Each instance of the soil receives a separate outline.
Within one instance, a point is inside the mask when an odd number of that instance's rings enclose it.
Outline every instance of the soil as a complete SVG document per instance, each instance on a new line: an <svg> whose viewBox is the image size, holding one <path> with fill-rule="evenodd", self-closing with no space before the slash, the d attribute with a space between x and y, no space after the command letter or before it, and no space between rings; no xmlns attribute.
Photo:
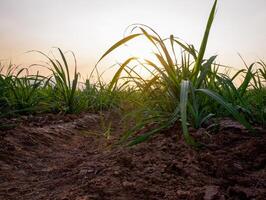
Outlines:
<svg viewBox="0 0 266 200"><path fill-rule="evenodd" d="M74 199L81 200L138 200L142 199L161 200L191 199L218 200L244 200L249 199L266 200L266 133L262 131L255 135L250 133L237 123L229 119L220 119L218 125L212 132L208 127L190 131L197 140L205 144L201 149L194 149L187 145L180 136L182 131L178 125L169 130L155 136L147 142L131 147L132 148L112 145L124 131L118 115L107 113L106 118L111 124L111 133L108 137L102 117L96 114L85 113L78 115L44 115L23 117L18 119L7 119L3 122L8 125L15 124L16 126L0 131L0 199L59 199L70 200Z"/></svg>

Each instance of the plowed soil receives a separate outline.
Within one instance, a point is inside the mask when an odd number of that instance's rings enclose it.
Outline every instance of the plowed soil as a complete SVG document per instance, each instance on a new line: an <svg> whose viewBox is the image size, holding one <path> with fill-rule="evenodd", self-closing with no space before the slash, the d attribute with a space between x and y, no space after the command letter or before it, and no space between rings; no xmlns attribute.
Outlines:
<svg viewBox="0 0 266 200"><path fill-rule="evenodd" d="M143 199L156 200L201 199L208 200L217 199L244 200L249 199L266 200L266 134L262 131L254 136L237 123L228 119L220 120L218 128L211 132L206 129L190 130L196 139L205 144L201 149L194 149L184 143L179 125L154 137L147 142L138 145L131 148L111 145L124 133L118 116L109 113L108 119L112 125L110 139L104 136L105 129L102 124L102 119L96 114L85 113L78 115L45 115L24 117L17 119L7 119L3 121L8 125L13 124L17 126L0 131L0 199L59 199L70 200L74 199L81 200L139 200Z"/></svg>

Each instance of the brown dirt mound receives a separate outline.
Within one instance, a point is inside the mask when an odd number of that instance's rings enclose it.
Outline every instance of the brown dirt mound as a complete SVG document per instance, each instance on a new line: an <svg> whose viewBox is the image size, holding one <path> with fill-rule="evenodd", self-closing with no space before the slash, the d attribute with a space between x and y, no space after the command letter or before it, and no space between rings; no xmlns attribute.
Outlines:
<svg viewBox="0 0 266 200"><path fill-rule="evenodd" d="M36 116L18 120L19 119L6 120L6 124L13 122L18 125L10 130L0 131L0 199L96 199L102 200L107 199L152 199L156 200L169 199L201 199L210 200L214 199L225 200L266 199L266 173L265 169L266 163L266 134L262 133L258 136L253 136L236 123L230 120L220 120L220 128L216 130L216 134L209 133L204 129L193 131L193 135L206 145L201 150L195 150L186 145L182 140L177 141L177 133L181 131L176 127L157 136L145 143L129 148L118 147L110 149L110 145L123 132L117 116L112 115L112 135L108 141L103 135L103 130L100 117L95 114L88 114L62 116L50 115Z"/></svg>

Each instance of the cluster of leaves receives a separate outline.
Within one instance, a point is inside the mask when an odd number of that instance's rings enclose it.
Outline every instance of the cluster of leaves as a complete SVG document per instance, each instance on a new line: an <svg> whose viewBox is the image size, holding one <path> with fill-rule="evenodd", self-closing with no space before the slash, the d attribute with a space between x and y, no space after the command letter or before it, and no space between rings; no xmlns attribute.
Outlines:
<svg viewBox="0 0 266 200"><path fill-rule="evenodd" d="M80 75L77 71L77 66L74 54L72 54L74 59L74 71L71 77L70 67L64 54L58 47L59 58L52 58L42 52L36 51L45 57L47 61L45 65L37 65L47 68L52 74L48 76L43 76L38 73L34 74L30 74L30 67L36 67L36 63L27 68L23 68L11 64L8 66L0 66L0 117L11 116L21 114L30 114L44 112L78 113L79 112L88 110L93 111L99 111L113 107L118 106L118 93L112 92L105 86L98 87L97 84L92 84L88 81L86 81L85 88L80 87L79 79Z"/></svg>
<svg viewBox="0 0 266 200"><path fill-rule="evenodd" d="M140 91L143 96L147 97L141 104L138 115L141 119L139 123L122 137L121 142L128 141L130 146L146 140L151 136L170 127L177 122L181 121L184 137L188 144L196 145L195 141L190 135L188 131L188 125L198 128L207 120L214 116L218 117L223 116L232 116L247 128L252 129L252 123L256 123L261 125L265 125L265 72L266 68L264 62L254 63L239 71L231 77L225 73L219 73L220 65L215 64L216 55L204 60L209 33L213 22L217 4L217 0L215 0L209 16L205 31L199 51L196 51L193 45L188 44L175 37L172 35L168 38L164 39L151 28L142 24L135 24L130 35L124 38L116 43L104 53L99 62L110 53L127 42L138 37L143 37L154 46L154 60L142 59L134 57L130 57L120 65L109 85L110 89L116 90L120 83L124 87L135 85L135 90ZM146 70L150 75L150 79L144 79L135 69L137 65ZM152 130L148 131L141 135L137 134L141 129L144 129L151 124L155 125ZM234 80L243 77L243 82L238 86L234 84ZM177 57L176 48L181 48L180 57ZM260 66L259 69L253 69L255 65ZM134 33L137 29L139 33Z"/></svg>
<svg viewBox="0 0 266 200"><path fill-rule="evenodd" d="M1 95L0 100L0 116L3 116L18 113L24 114L34 112L37 106L40 106L40 102L42 101L43 95L41 95L42 91L45 87L46 83L45 78L38 74L34 75L29 74L29 70L26 68L19 69L19 67L14 66L10 64L7 68L1 65L0 86L0 91Z"/></svg>

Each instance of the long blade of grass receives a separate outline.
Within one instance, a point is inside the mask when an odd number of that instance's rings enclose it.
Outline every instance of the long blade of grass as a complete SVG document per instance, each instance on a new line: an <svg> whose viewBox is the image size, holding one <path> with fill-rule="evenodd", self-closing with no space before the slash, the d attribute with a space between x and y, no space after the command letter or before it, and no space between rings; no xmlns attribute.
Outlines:
<svg viewBox="0 0 266 200"><path fill-rule="evenodd" d="M225 108L232 116L242 124L248 129L249 129L253 128L251 126L246 120L234 107L224 100L224 98L218 94L210 90L206 89L197 89L195 90L203 93L207 95L215 100Z"/></svg>
<svg viewBox="0 0 266 200"><path fill-rule="evenodd" d="M124 69L131 61L136 59L136 57L132 57L128 59L120 66L120 67L115 74L112 79L109 86L109 90L115 89L114 88L114 87L117 83L119 79L120 75Z"/></svg>
<svg viewBox="0 0 266 200"><path fill-rule="evenodd" d="M200 66L202 62L206 48L209 35L210 30L213 22L216 8L217 2L217 0L215 0L211 11L209 16L207 24L203 38L198 55L198 56L195 63L194 70L193 68L194 79L196 78L198 73L200 69Z"/></svg>
<svg viewBox="0 0 266 200"><path fill-rule="evenodd" d="M187 80L182 80L180 87L181 87L180 94L180 109L181 121L183 133L185 140L188 144L194 145L195 143L195 142L191 136L189 134L187 124L188 124L187 117L187 113L188 95L190 87L190 82Z"/></svg>
<svg viewBox="0 0 266 200"><path fill-rule="evenodd" d="M96 65L106 56L114 50L118 48L120 46L133 39L134 38L139 37L137 36L143 35L139 33L137 34L133 34L126 37L116 43L107 50L98 61Z"/></svg>
<svg viewBox="0 0 266 200"><path fill-rule="evenodd" d="M238 89L240 96L242 97L247 90L248 86L249 86L250 82L251 81L253 76L254 76L252 72L252 68L255 63L254 63L249 66L251 67L249 67L244 80L243 82Z"/></svg>

